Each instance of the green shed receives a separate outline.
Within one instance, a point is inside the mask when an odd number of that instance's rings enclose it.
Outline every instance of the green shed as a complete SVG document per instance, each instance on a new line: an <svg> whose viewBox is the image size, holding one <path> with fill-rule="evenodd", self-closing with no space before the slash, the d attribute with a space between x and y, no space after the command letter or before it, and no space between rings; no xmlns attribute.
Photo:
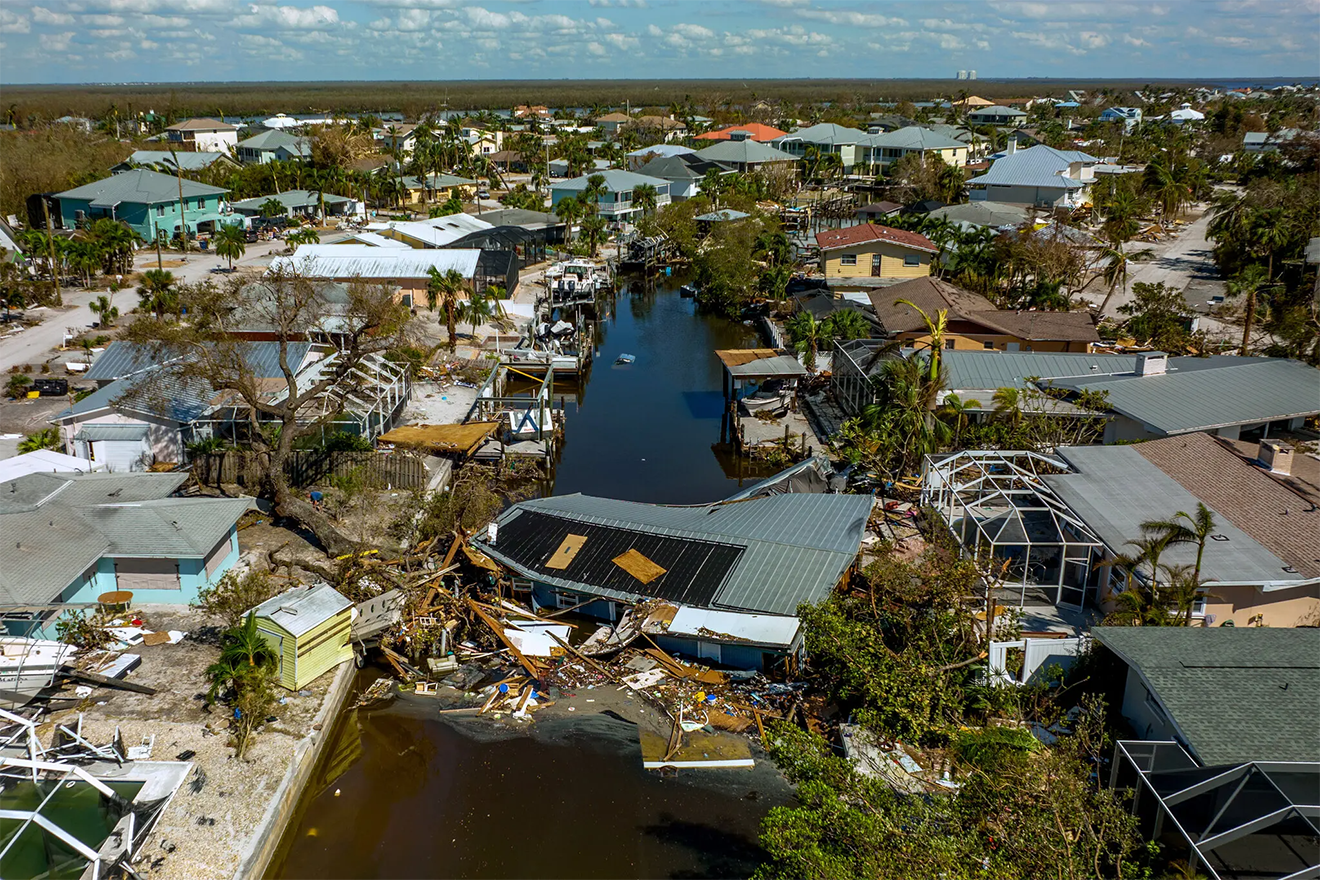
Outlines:
<svg viewBox="0 0 1320 880"><path fill-rule="evenodd" d="M289 690L299 690L327 671L354 657L350 639L350 629L353 610L352 603L327 584L296 587L270 599L250 611L256 616L258 630L275 648L280 657L279 671L280 683Z"/></svg>

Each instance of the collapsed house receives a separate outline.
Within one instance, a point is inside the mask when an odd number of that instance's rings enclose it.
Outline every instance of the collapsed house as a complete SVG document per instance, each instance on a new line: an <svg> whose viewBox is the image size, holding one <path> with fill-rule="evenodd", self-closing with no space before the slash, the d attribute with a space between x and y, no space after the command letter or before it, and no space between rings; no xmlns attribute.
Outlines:
<svg viewBox="0 0 1320 880"><path fill-rule="evenodd" d="M179 374L184 357L163 354L158 358L146 347L116 340L96 359L85 377L98 383L99 389L53 417L68 452L118 471L144 470L154 462L184 462L188 445L210 438L241 440L252 426L247 408L234 392L215 389L203 380ZM408 401L412 384L406 370L377 354L369 354L344 379L318 396L299 416L305 422L320 422L327 433L342 431L372 439L394 426ZM244 342L241 351L247 373L263 387L267 400L275 404L287 396L288 389L280 361L281 342ZM335 368L339 355L332 347L304 342L289 342L284 352L300 389L310 388Z"/></svg>
<svg viewBox="0 0 1320 880"><path fill-rule="evenodd" d="M825 463L816 458L727 500L696 506L669 506L576 495L528 500L508 508L477 546L513 574L515 589L529 593L537 605L578 611L602 619L618 622L632 605L648 603L642 631L667 650L739 668L766 669L802 651L802 636L796 611L799 605L825 600L854 565L873 504L869 496L823 494Z"/></svg>

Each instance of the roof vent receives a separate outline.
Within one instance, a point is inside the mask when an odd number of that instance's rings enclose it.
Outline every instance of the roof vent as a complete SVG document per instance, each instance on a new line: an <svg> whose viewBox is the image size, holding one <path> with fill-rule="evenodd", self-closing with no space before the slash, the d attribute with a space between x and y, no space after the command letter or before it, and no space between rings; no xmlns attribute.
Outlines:
<svg viewBox="0 0 1320 880"><path fill-rule="evenodd" d="M1136 370L1137 374L1142 377L1167 374L1168 358L1167 353L1156 351L1139 353L1137 357Z"/></svg>
<svg viewBox="0 0 1320 880"><path fill-rule="evenodd" d="M1273 473L1283 475L1290 475L1294 452L1291 446L1278 440L1265 439L1260 442L1257 459L1261 465L1268 469Z"/></svg>

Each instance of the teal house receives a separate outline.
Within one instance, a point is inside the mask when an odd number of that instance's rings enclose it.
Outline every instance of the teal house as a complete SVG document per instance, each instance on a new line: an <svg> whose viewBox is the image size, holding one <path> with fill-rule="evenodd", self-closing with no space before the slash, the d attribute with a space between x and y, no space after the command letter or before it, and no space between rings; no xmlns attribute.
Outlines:
<svg viewBox="0 0 1320 880"><path fill-rule="evenodd" d="M187 479L186 473L31 473L0 484L0 556L0 634L53 637L55 621L70 607L96 605L99 596L110 591L132 591L134 605L153 604L186 605L196 602L200 588L217 582L239 559L237 521L251 507L251 498L178 497L177 492Z"/></svg>
<svg viewBox="0 0 1320 880"><path fill-rule="evenodd" d="M235 222L231 215L222 213L223 201L229 190L182 179L182 219L180 215L180 182L177 177L145 169L136 169L117 174L55 195L63 228L74 229L90 221L106 217L122 221L148 241L154 241L160 235L168 239L178 233L181 220L190 234L214 232L218 224Z"/></svg>

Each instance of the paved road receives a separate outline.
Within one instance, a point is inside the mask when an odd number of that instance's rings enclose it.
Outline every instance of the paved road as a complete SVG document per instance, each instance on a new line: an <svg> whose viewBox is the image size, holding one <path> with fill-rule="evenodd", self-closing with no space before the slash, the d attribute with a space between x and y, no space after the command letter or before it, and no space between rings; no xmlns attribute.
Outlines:
<svg viewBox="0 0 1320 880"><path fill-rule="evenodd" d="M0 375L7 375L13 366L43 363L61 343L66 328L74 328L76 333L89 327L95 318L88 306L102 291L66 291L62 292L66 309L35 309L28 312L31 317L40 316L43 323L0 340ZM128 311L130 293L122 292L116 296L116 303L122 311Z"/></svg>
<svg viewBox="0 0 1320 880"><path fill-rule="evenodd" d="M1105 310L1105 316L1117 317L1119 307L1132 300L1131 291L1136 283L1161 283L1178 290L1184 290L1193 278L1218 278L1218 272L1211 259L1212 246L1205 236L1211 219L1208 211L1184 229L1179 236L1162 255L1149 262L1133 263L1128 278L1127 290L1116 289ZM1140 243L1129 243L1127 250L1133 251L1142 249Z"/></svg>

